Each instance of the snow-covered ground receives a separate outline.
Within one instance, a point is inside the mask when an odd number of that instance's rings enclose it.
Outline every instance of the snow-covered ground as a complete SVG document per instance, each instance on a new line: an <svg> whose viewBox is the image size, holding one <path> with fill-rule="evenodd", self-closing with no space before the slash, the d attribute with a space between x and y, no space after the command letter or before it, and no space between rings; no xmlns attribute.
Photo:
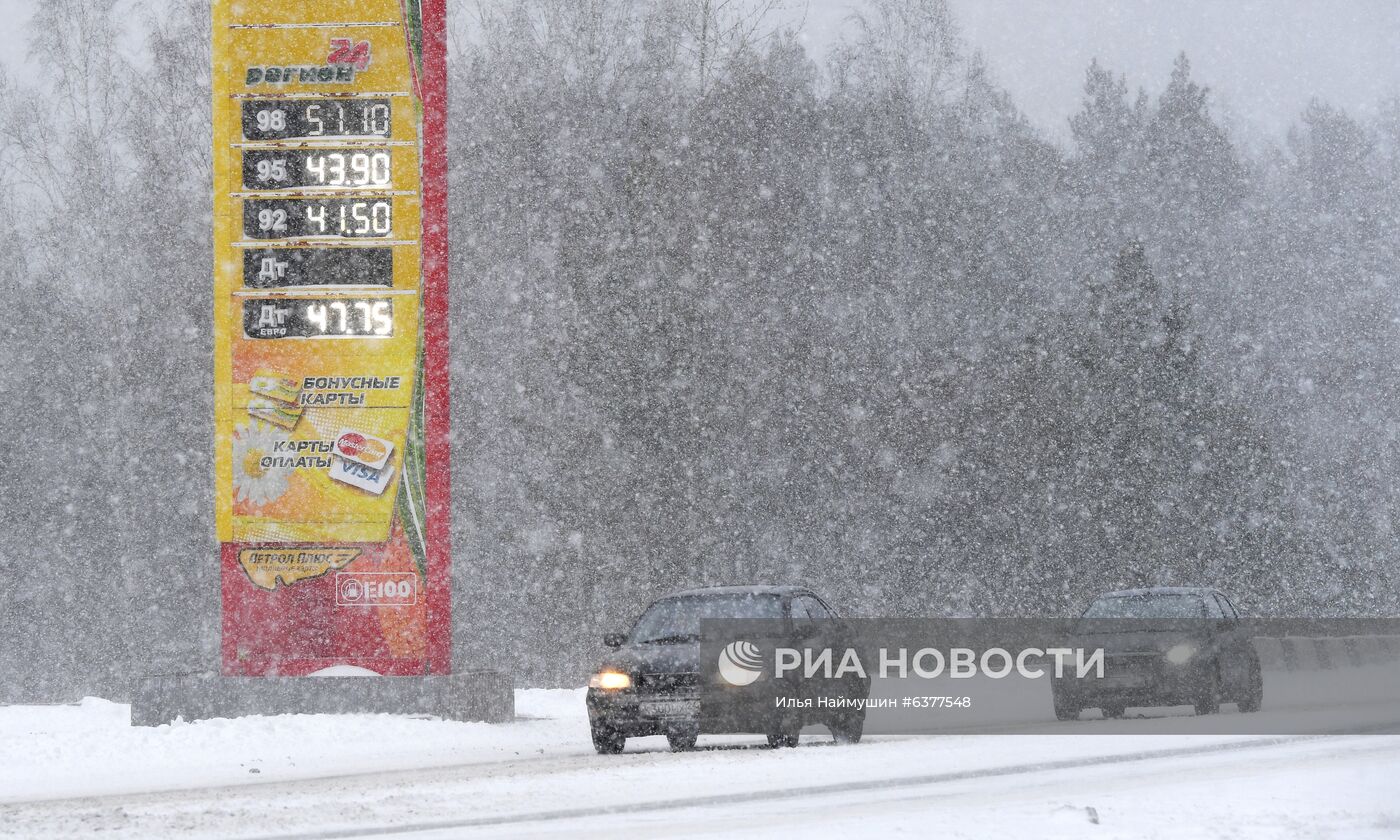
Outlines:
<svg viewBox="0 0 1400 840"><path fill-rule="evenodd" d="M551 755L590 752L582 689L576 690L528 690L517 692L517 721L507 727L388 715L289 715L201 721L149 728L128 726L130 707L94 698L68 706L21 706L0 708L0 804L31 799L99 795L312 778L476 762L497 762Z"/></svg>
<svg viewBox="0 0 1400 840"><path fill-rule="evenodd" d="M761 835L799 830L806 836L860 836L874 832L957 837L1393 837L1400 834L1400 739L1390 735L1288 737L1175 734L1207 719L1190 717L1029 725L1023 734L869 738L858 746L835 746L814 727L797 750L768 750L751 737L703 738L697 752L670 754L661 738L635 739L623 756L595 756L589 743L581 690L517 692L518 722L497 726L373 715L268 717L183 723L153 728L128 727L126 707L94 699L77 706L0 708L0 837L201 837L338 836L611 836L649 831L696 835ZM1306 715L1308 706L1284 703L1259 715ZM1400 714L1393 703L1382 710L1400 724Z"/></svg>

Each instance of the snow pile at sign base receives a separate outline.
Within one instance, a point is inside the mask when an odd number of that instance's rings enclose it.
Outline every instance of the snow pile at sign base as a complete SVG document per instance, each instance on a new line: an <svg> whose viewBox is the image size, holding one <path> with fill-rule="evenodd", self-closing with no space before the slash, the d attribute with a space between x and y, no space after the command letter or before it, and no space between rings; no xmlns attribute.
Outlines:
<svg viewBox="0 0 1400 840"><path fill-rule="evenodd" d="M317 677L375 676L380 676L377 672L357 666L349 665L335 665L318 670L307 675Z"/></svg>
<svg viewBox="0 0 1400 840"><path fill-rule="evenodd" d="M268 780L269 775L289 779L452 764L470 761L507 760L548 747L590 752L583 690L517 690L517 722L506 726L387 715L288 715L182 722L156 727L129 726L129 706L89 697L75 705L0 707L0 802L46 797L90 795L135 790L152 790Z"/></svg>

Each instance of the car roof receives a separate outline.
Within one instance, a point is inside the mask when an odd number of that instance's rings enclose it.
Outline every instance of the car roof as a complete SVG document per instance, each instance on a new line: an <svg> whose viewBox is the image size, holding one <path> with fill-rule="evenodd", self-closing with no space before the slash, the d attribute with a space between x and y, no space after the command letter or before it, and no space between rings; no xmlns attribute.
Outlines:
<svg viewBox="0 0 1400 840"><path fill-rule="evenodd" d="M1153 595L1191 595L1204 596L1217 593L1215 589L1208 587L1160 586L1156 587L1121 590L1103 593L1098 598L1117 597L1137 597Z"/></svg>
<svg viewBox="0 0 1400 840"><path fill-rule="evenodd" d="M756 596L765 595L780 596L802 594L811 594L811 590L806 587L793 585L760 585L751 585L722 586L693 588L670 593L662 598L716 595L752 595Z"/></svg>

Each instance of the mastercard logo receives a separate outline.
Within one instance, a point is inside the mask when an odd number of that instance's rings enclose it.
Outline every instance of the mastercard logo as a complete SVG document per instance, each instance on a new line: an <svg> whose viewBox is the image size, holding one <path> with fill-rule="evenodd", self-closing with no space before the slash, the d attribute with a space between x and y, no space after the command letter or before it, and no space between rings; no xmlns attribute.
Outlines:
<svg viewBox="0 0 1400 840"><path fill-rule="evenodd" d="M361 433L348 431L343 433L336 439L335 448L336 454L377 469L385 463L392 450L392 444L388 441Z"/></svg>

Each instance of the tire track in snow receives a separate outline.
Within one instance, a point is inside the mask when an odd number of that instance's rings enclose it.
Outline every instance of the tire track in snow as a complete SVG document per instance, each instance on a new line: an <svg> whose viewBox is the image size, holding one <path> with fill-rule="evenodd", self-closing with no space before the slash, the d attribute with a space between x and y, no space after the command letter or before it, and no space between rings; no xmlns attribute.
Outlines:
<svg viewBox="0 0 1400 840"><path fill-rule="evenodd" d="M335 840L342 838L406 835L434 831L477 828L709 807L731 807L735 805L857 792L919 787L981 779L989 779L1084 768L1237 752L1291 745L1340 737L1332 734L1275 737L1160 750L1153 750L929 774L759 791L676 798L635 803L563 809L463 819L453 819L374 827L360 827L256 836L255 840ZM1400 734L1400 721L1368 729L1373 734ZM1346 735L1364 734L1353 730Z"/></svg>

